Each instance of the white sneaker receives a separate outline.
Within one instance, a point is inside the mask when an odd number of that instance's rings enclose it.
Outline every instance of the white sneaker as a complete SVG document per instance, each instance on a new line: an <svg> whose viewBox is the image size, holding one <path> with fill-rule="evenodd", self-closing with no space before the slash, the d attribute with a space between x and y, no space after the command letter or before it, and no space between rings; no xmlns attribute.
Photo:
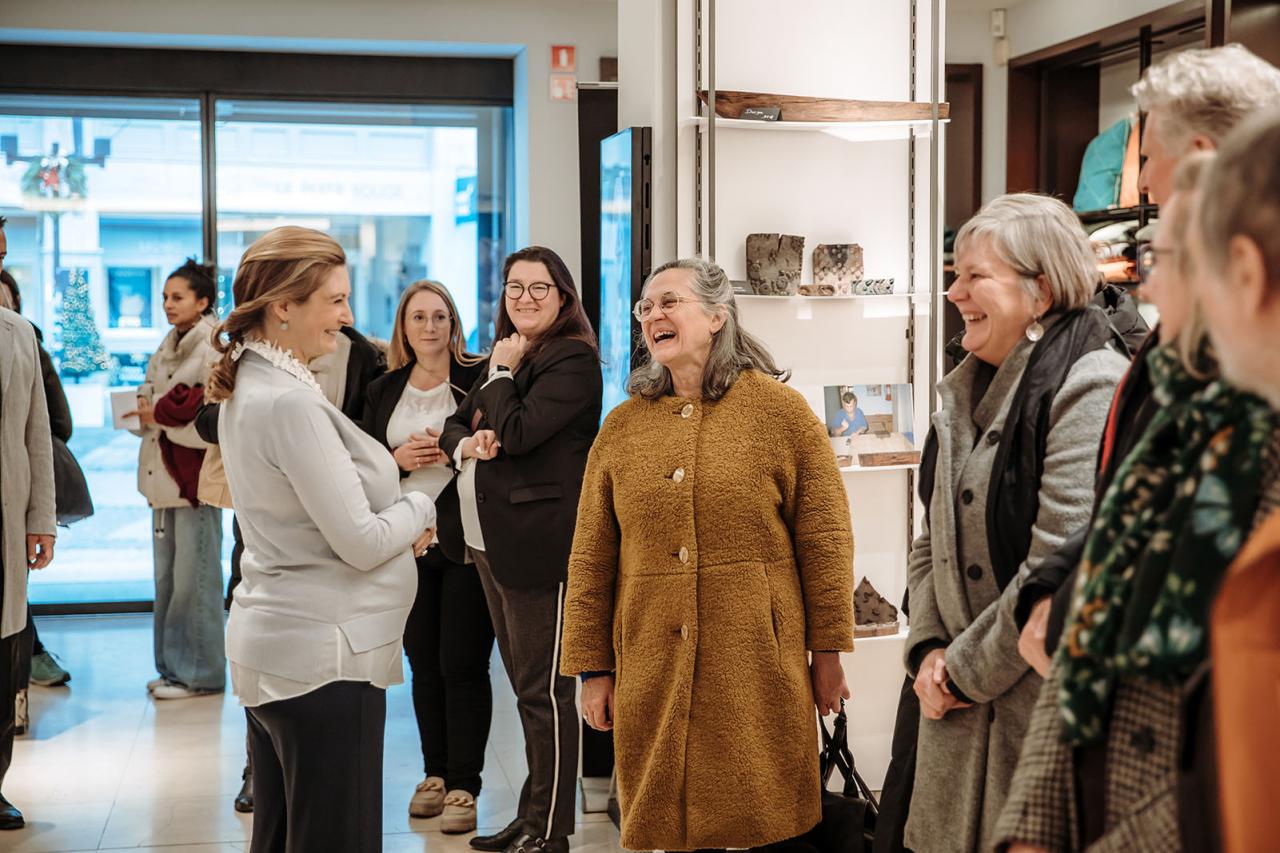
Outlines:
<svg viewBox="0 0 1280 853"><path fill-rule="evenodd" d="M416 786L415 791L409 805L409 813L412 818L432 818L441 814L445 807L446 792L444 779L440 777L428 777Z"/></svg>
<svg viewBox="0 0 1280 853"><path fill-rule="evenodd" d="M167 679L163 677L159 677L151 680L146 683L146 686L149 693L154 692L156 688L169 683Z"/></svg>
<svg viewBox="0 0 1280 853"><path fill-rule="evenodd" d="M22 689L16 694L15 701L15 736L24 736L29 726L29 715L28 694L27 689Z"/></svg>
<svg viewBox="0 0 1280 853"><path fill-rule="evenodd" d="M222 691L192 689L180 684L172 683L163 683L152 690L152 697L158 700L171 700L182 699L213 695Z"/></svg>
<svg viewBox="0 0 1280 853"><path fill-rule="evenodd" d="M441 820L441 831L446 834L458 834L475 832L477 825L477 813L475 797L468 792L461 790L449 791L445 798Z"/></svg>

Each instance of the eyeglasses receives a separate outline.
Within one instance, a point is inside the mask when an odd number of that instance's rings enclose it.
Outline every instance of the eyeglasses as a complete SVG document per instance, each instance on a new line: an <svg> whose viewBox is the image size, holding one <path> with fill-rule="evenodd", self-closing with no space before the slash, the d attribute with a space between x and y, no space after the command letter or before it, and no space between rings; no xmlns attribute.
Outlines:
<svg viewBox="0 0 1280 853"><path fill-rule="evenodd" d="M1170 247L1163 248L1147 243L1140 248L1137 260L1137 269L1140 282L1146 284L1156 268L1161 257L1172 258L1178 254L1177 249Z"/></svg>
<svg viewBox="0 0 1280 853"><path fill-rule="evenodd" d="M505 283L504 290L506 297L514 301L520 300L527 290L532 299L539 302L546 298L550 292L552 285L544 282L536 282L526 285L517 281L510 281Z"/></svg>
<svg viewBox="0 0 1280 853"><path fill-rule="evenodd" d="M643 299L634 304L633 314L638 321L642 322L649 318L655 306L660 307L664 314L672 312L680 303L693 303L699 300L680 296L669 292L661 295L658 300Z"/></svg>

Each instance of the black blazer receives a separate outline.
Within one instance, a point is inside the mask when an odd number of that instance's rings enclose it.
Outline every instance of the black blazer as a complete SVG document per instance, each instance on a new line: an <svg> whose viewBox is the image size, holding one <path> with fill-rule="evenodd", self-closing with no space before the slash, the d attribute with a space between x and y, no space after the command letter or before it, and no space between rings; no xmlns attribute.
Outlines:
<svg viewBox="0 0 1280 853"><path fill-rule="evenodd" d="M590 447L598 431L601 412L602 380L598 356L587 343L563 338L549 343L536 355L520 364L513 378L478 382L446 423L439 445L452 457L459 443L479 429L493 429L502 445L495 459L478 463L476 470L477 507L490 566L497 581L511 588L547 588L565 582L583 476Z"/></svg>
<svg viewBox="0 0 1280 853"><path fill-rule="evenodd" d="M408 382L413 366L413 362L380 377L367 387L362 418L358 422L366 432L392 451L387 439L387 426ZM436 500L438 533L441 551L452 563L465 563L465 546L455 478L445 488ZM455 402L461 403L466 393L487 370L487 362L471 365L461 365L455 360L451 362L449 381ZM401 477L407 477L407 472L400 470Z"/></svg>

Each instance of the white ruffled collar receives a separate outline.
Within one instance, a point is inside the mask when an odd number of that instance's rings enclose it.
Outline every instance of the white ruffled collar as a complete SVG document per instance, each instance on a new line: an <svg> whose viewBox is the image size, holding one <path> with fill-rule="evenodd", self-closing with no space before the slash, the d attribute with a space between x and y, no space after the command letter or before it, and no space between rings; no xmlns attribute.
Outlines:
<svg viewBox="0 0 1280 853"><path fill-rule="evenodd" d="M314 374L290 352L282 349L268 342L260 340L244 340L237 343L231 353L232 360L238 360L246 350L257 354L279 369L291 375L304 385L318 393L323 397L324 393Z"/></svg>

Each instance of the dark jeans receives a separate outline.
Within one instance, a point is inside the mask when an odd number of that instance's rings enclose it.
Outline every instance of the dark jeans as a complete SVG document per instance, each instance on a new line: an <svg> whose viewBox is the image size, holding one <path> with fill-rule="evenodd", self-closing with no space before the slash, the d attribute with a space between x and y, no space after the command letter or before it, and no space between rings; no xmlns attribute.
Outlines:
<svg viewBox="0 0 1280 853"><path fill-rule="evenodd" d="M492 714L492 692L489 667L495 637L483 587L474 566L456 564L446 558L437 546L418 560L418 591L404 631L404 645L412 673L412 694L422 748L426 775L444 778L447 790L463 790L478 796Z"/></svg>
<svg viewBox="0 0 1280 853"><path fill-rule="evenodd" d="M560 633L565 583L550 588L518 589L504 586L494 578L485 553L472 551L485 592L501 656L515 692L522 725L529 773L521 789L518 812L528 836L550 840L567 839L574 831L580 720L576 703L576 680L559 675Z"/></svg>
<svg viewBox="0 0 1280 853"><path fill-rule="evenodd" d="M333 850L348 853L380 853L382 842L382 777L386 706L385 691L364 682L343 681L332 683L298 697L247 709L254 768L254 811L251 853L310 853Z"/></svg>

